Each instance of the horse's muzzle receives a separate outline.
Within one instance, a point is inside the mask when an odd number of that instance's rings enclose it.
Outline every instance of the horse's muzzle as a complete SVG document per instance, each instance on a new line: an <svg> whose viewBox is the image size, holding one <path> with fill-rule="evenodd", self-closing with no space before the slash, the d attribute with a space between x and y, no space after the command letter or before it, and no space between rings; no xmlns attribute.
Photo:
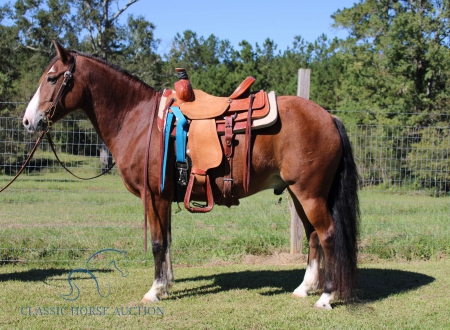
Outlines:
<svg viewBox="0 0 450 330"><path fill-rule="evenodd" d="M24 116L23 121L22 121L24 126L27 130L28 132L32 133L38 130L46 130L48 126L44 116L38 116L34 118L35 120L27 118L27 116Z"/></svg>

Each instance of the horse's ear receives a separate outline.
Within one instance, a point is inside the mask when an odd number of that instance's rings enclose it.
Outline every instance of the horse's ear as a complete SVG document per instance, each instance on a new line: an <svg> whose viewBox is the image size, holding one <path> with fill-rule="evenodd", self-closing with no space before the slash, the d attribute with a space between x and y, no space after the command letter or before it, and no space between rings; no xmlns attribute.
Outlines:
<svg viewBox="0 0 450 330"><path fill-rule="evenodd" d="M54 40L52 40L53 43L57 53L58 58L65 64L68 64L71 57L71 56L70 52L61 45L58 41Z"/></svg>

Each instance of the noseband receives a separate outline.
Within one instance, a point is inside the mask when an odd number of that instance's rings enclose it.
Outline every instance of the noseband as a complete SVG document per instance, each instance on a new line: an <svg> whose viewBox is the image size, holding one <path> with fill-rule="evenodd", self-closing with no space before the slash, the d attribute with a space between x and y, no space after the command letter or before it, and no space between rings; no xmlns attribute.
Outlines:
<svg viewBox="0 0 450 330"><path fill-rule="evenodd" d="M70 66L69 70L64 73L64 78L56 96L51 105L45 112L45 117L44 121L45 121L47 127L47 131L52 128L53 124L53 123L52 119L55 113L57 105L62 96L66 89L66 87L68 83L73 77L73 71L75 67L75 65L77 54L73 52L72 62Z"/></svg>

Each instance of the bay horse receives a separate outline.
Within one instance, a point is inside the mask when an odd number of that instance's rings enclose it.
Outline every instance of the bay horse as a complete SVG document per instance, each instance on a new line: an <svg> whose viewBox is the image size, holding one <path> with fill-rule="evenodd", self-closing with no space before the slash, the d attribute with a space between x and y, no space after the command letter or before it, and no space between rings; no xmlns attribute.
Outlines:
<svg viewBox="0 0 450 330"><path fill-rule="evenodd" d="M303 223L309 244L308 262L303 281L293 292L294 297L306 297L309 291L317 290L321 284L322 294L314 306L321 309L331 309L331 302L338 298L348 301L354 296L357 274L357 248L359 213L359 205L357 192L359 177L348 137L341 121L313 102L296 96L278 96L277 100L279 115L275 125L252 132L251 180L246 193L243 187L244 135L237 135L233 171L235 193L238 198L244 198L265 189L273 189L278 192L287 189L292 197L295 208ZM112 153L124 184L129 191L143 200L144 207L148 215L155 268L154 282L143 298L143 302L156 302L168 295L174 281L170 252L171 236L171 205L175 191L170 183L161 194L158 185L159 180L160 136L153 113L157 109L160 93L132 75L105 61L87 54L68 50L55 40L56 55L43 73L37 90L26 109L22 122L28 131L47 130L49 121L58 121L68 114L79 109L84 111L99 135ZM221 197L224 170L212 169L210 174L214 200L218 201ZM173 182L174 178L172 171L168 171L166 182ZM147 134L151 135L151 146L147 149ZM174 155L169 155L168 164L174 164ZM324 267L323 276L319 277L320 264ZM145 159L146 151L148 155L147 169ZM220 167L225 166L225 160Z"/></svg>

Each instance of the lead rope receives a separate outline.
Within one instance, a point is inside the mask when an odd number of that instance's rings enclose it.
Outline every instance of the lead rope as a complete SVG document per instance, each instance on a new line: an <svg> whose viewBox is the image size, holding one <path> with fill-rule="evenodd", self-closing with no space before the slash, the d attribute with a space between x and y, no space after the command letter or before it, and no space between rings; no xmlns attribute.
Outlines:
<svg viewBox="0 0 450 330"><path fill-rule="evenodd" d="M57 154L55 145L51 138L50 134L47 131L46 133L46 137L51 148L56 158L61 166L69 173L76 178L80 179L81 180L90 180L101 177L103 175L109 173L111 169L115 166L115 163L112 164L108 169L104 171L100 174L93 177L86 178L80 177L76 175L67 168L64 164L59 158Z"/></svg>
<svg viewBox="0 0 450 330"><path fill-rule="evenodd" d="M38 137L30 153L20 169L16 174L14 178L4 187L0 189L0 193L7 189L20 175L23 171L28 165L32 158L38 146L41 142L43 137L45 135L52 150L56 158L61 166L68 172L73 176L81 180L91 180L99 177L103 175L108 173L115 165L115 163L105 171L98 175L93 177L87 178L79 177L69 170L59 158L56 152L55 146L48 131L42 131Z"/></svg>
<svg viewBox="0 0 450 330"><path fill-rule="evenodd" d="M43 137L46 133L46 131L42 131L39 136L36 142L29 155L25 161L21 168L17 173L13 179L4 187L0 190L0 193L7 189L20 175L29 163L33 156L38 146L42 140Z"/></svg>
<svg viewBox="0 0 450 330"><path fill-rule="evenodd" d="M155 118L156 110L160 102L161 97L161 93L157 92L155 100L150 116L150 122L147 140L147 144L145 157L144 180L144 192L143 196L144 216L144 252L147 252L148 244L148 221L147 223L148 215L147 205L148 193L148 174L149 156L149 152L154 122Z"/></svg>

